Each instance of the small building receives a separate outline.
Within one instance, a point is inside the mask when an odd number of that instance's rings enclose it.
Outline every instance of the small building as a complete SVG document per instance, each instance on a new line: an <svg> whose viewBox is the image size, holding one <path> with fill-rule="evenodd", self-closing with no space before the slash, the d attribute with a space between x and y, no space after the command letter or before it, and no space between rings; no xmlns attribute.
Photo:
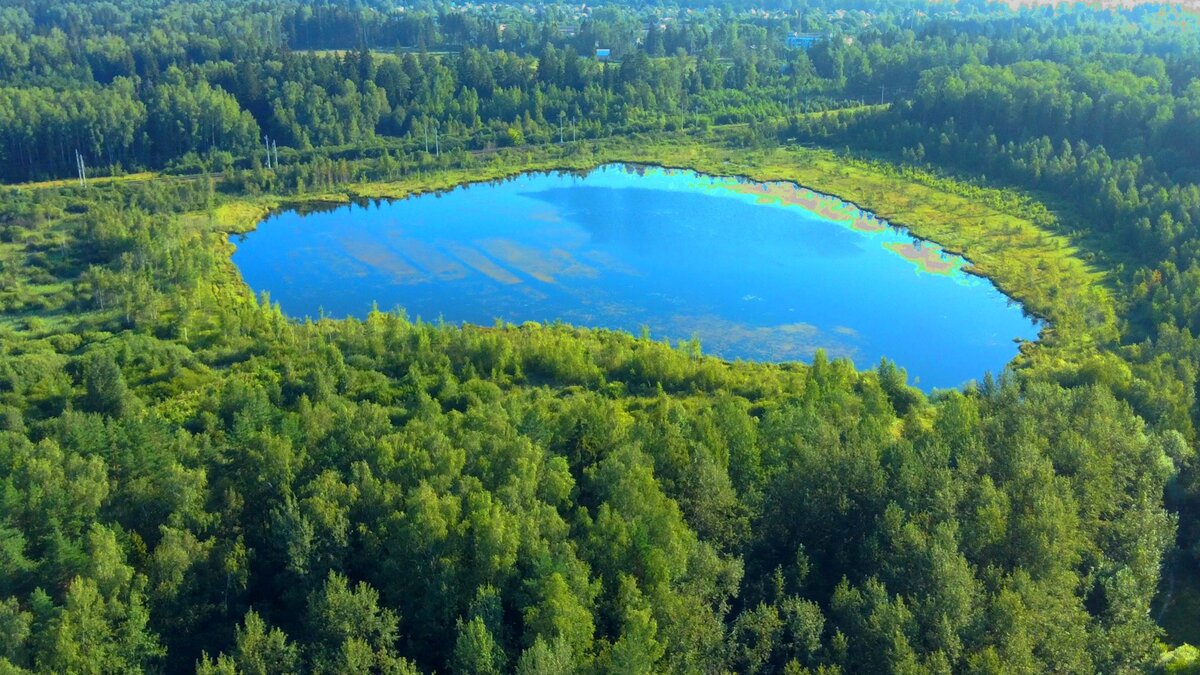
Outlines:
<svg viewBox="0 0 1200 675"><path fill-rule="evenodd" d="M611 56L611 49L605 48L597 48L595 51L595 56L597 60L604 61L608 61Z"/></svg>
<svg viewBox="0 0 1200 675"><path fill-rule="evenodd" d="M826 36L818 33L792 33L786 40L786 44L789 49L801 49L808 52L814 45Z"/></svg>

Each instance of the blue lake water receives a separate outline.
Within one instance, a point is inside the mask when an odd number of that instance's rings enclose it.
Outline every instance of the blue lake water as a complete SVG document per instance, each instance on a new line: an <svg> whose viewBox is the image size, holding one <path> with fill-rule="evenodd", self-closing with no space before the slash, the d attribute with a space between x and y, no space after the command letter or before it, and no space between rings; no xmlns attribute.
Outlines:
<svg viewBox="0 0 1200 675"><path fill-rule="evenodd" d="M1018 353L1016 339L1035 340L1040 327L988 281L963 271L968 263L844 203L788 183L764 183L642 166L609 165L585 174L539 173L391 202L346 206L304 214L285 212L270 216L253 233L238 239L233 259L251 289L268 292L289 316L365 316L376 302L381 309L404 308L411 317L488 325L495 322L554 321L639 332L645 326L655 338L683 339L698 336L705 352L728 358L781 361L810 359L817 348L867 369L885 356L908 370L911 381L923 388L952 387L1001 369Z"/></svg>

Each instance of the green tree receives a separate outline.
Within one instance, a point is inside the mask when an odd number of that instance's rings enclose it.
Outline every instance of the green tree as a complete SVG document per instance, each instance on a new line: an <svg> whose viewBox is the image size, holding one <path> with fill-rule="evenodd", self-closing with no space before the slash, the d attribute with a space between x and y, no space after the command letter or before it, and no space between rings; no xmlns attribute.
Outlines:
<svg viewBox="0 0 1200 675"><path fill-rule="evenodd" d="M123 374L112 355L105 351L97 351L88 355L82 363L83 383L85 390L83 405L86 410L116 417L126 414L133 407L133 398L129 391Z"/></svg>

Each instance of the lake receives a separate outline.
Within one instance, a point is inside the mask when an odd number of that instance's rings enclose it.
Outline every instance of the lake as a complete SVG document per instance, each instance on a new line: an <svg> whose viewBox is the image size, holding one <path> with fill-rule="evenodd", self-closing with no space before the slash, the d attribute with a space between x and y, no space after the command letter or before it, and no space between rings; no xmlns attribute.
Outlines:
<svg viewBox="0 0 1200 675"><path fill-rule="evenodd" d="M675 340L698 336L705 352L729 359L785 361L810 359L818 348L868 369L885 356L908 370L911 382L924 389L954 387L1002 368L1018 353L1017 340L1035 340L1041 326L986 279L965 272L970 263L842 201L789 183L766 183L644 166L608 165L586 173L529 173L507 181L475 184L404 200L271 215L253 233L237 239L233 258L247 284L257 292L267 291L289 316L365 316L376 302L381 309L405 308L410 317L481 324L561 321L581 326L613 328Z"/></svg>

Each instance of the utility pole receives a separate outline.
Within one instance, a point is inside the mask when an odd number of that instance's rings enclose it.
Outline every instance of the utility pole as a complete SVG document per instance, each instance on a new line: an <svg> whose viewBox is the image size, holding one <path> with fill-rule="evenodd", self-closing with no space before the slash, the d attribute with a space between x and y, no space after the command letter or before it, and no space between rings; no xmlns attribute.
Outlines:
<svg viewBox="0 0 1200 675"><path fill-rule="evenodd" d="M271 156L271 143L268 136L264 134L264 142L266 150L266 169L272 169Z"/></svg>
<svg viewBox="0 0 1200 675"><path fill-rule="evenodd" d="M885 85L881 85L881 90L880 105L884 105L884 99Z"/></svg>
<svg viewBox="0 0 1200 675"><path fill-rule="evenodd" d="M77 149L75 153L76 157L76 165L79 182L81 187L87 187L86 178L86 167L81 153Z"/></svg>
<svg viewBox="0 0 1200 675"><path fill-rule="evenodd" d="M275 140L272 140L271 144L274 155L274 167L277 169L279 166L279 162L277 145Z"/></svg>
<svg viewBox="0 0 1200 675"><path fill-rule="evenodd" d="M440 124L435 121L434 130L435 144L435 148L436 156L440 157L440 135L439 137Z"/></svg>
<svg viewBox="0 0 1200 675"><path fill-rule="evenodd" d="M428 119L423 119L423 131L424 139L425 151L428 155L429 149Z"/></svg>
<svg viewBox="0 0 1200 675"><path fill-rule="evenodd" d="M560 124L560 144L564 143L564 125L565 113L561 111L559 116Z"/></svg>

